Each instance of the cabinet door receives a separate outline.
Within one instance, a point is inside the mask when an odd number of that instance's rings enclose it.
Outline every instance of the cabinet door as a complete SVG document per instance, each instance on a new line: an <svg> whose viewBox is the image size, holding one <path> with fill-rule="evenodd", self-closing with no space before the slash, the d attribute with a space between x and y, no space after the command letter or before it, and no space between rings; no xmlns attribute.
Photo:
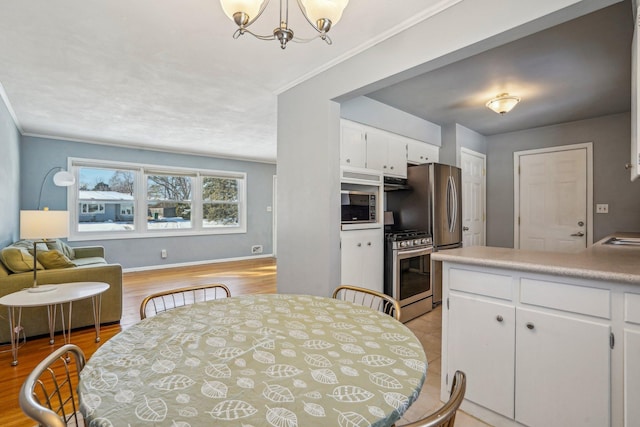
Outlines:
<svg viewBox="0 0 640 427"><path fill-rule="evenodd" d="M342 121L341 126L341 159L341 165L362 168L366 167L366 145L364 128L356 124Z"/></svg>
<svg viewBox="0 0 640 427"><path fill-rule="evenodd" d="M379 292L383 292L383 232L381 228L376 229L350 230L341 232L341 284L357 286L375 290Z"/></svg>
<svg viewBox="0 0 640 427"><path fill-rule="evenodd" d="M516 386L515 419L519 422L533 427L538 426L590 426L597 427L610 425L611 375L610 338L611 326L562 315L554 315L534 310L518 308L516 314Z"/></svg>
<svg viewBox="0 0 640 427"><path fill-rule="evenodd" d="M383 251L384 237L381 229L364 230L362 242L363 269L361 286L379 292L383 292L383 276L384 272L383 267L384 263L383 259L384 255Z"/></svg>
<svg viewBox="0 0 640 427"><path fill-rule="evenodd" d="M387 160L387 146L388 140L386 134L380 131L368 130L366 136L366 167L370 169L381 170L386 176L388 167Z"/></svg>
<svg viewBox="0 0 640 427"><path fill-rule="evenodd" d="M467 386L465 398L475 403L488 408L509 418L513 418L514 410L514 365L515 329L515 308L509 304L478 299L477 297L451 292L449 296L448 331L448 372L450 380L457 369L465 372L467 376Z"/></svg>
<svg viewBox="0 0 640 427"><path fill-rule="evenodd" d="M387 160L388 166L385 173L390 176L405 178L407 177L407 145L405 139L390 134L387 145Z"/></svg>
<svg viewBox="0 0 640 427"><path fill-rule="evenodd" d="M407 159L408 163L413 164L419 164L435 162L439 162L439 148L435 146L419 141L412 140L407 142Z"/></svg>
<svg viewBox="0 0 640 427"><path fill-rule="evenodd" d="M624 335L624 413L625 427L637 426L640 421L640 386L640 330L625 329Z"/></svg>

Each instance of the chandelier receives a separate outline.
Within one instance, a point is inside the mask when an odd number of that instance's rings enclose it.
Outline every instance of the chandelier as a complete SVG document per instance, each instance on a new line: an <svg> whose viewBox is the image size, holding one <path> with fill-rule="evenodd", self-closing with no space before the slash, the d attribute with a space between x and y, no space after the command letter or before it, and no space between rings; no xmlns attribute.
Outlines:
<svg viewBox="0 0 640 427"><path fill-rule="evenodd" d="M320 38L328 44L333 43L327 34L331 27L338 23L349 0L297 0L298 5L307 21L318 33L316 37L305 39L294 37L294 31L288 27L288 0L280 0L280 25L274 29L272 35L258 35L247 28L260 17L270 0L220 0L223 11L228 17L238 25L238 29L234 33L232 38L236 39L243 34L248 33L261 40L279 40L282 49L286 49L286 45L288 41L301 42L308 42L316 38Z"/></svg>

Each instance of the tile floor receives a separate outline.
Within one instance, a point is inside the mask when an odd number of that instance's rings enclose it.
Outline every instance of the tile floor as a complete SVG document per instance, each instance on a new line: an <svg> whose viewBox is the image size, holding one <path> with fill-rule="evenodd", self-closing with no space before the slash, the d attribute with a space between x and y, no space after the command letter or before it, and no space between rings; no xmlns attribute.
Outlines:
<svg viewBox="0 0 640 427"><path fill-rule="evenodd" d="M406 323L422 343L428 360L427 378L420 395L405 414L402 420L396 424L399 427L410 422L416 421L437 410L444 403L439 400L440 390L441 360L441 323L442 307L439 306L432 311ZM485 427L489 425L459 410L456 419L455 427Z"/></svg>

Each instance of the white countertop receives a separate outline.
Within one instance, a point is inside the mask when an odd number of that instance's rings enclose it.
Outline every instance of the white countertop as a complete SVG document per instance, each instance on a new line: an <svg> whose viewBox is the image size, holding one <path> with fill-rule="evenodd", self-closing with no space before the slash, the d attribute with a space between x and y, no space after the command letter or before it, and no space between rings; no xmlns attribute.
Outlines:
<svg viewBox="0 0 640 427"><path fill-rule="evenodd" d="M507 248L478 246L434 252L431 260L454 262L489 267L513 269L525 271L588 279L612 281L640 285L640 247L602 244L611 237L631 237L640 238L640 233L621 233L613 234L582 251L568 254L564 253L532 251Z"/></svg>

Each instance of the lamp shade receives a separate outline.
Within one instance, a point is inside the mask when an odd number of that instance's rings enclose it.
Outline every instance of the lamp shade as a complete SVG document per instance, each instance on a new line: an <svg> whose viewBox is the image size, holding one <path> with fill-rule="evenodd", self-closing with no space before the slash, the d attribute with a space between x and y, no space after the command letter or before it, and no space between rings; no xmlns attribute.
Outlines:
<svg viewBox="0 0 640 427"><path fill-rule="evenodd" d="M263 4L269 0L220 0L221 5L224 12L232 21L235 21L234 14L240 12L246 14L251 21L256 18L262 8Z"/></svg>
<svg viewBox="0 0 640 427"><path fill-rule="evenodd" d="M69 229L69 215L68 211L31 210L20 211L20 238L27 239L45 239L67 237Z"/></svg>
<svg viewBox="0 0 640 427"><path fill-rule="evenodd" d="M347 7L349 0L300 0L300 2L304 8L304 13L311 22L316 22L323 19L327 19L331 21L332 26L338 23L342 16L344 9Z"/></svg>
<svg viewBox="0 0 640 427"><path fill-rule="evenodd" d="M505 114L512 110L520 101L520 97L512 96L507 93L503 93L488 101L486 105L488 108L501 115Z"/></svg>
<svg viewBox="0 0 640 427"><path fill-rule="evenodd" d="M75 177L69 172L65 170L58 171L53 177L53 181L56 186L63 187L67 187L73 185L75 182Z"/></svg>

